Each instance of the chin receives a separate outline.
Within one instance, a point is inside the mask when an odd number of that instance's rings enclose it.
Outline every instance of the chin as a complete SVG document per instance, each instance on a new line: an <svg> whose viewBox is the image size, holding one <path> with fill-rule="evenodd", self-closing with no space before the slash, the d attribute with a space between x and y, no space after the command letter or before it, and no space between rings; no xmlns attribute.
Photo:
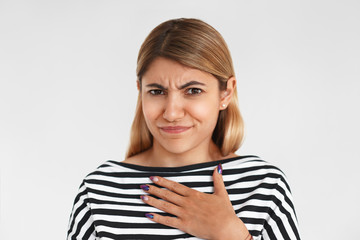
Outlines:
<svg viewBox="0 0 360 240"><path fill-rule="evenodd" d="M186 142L186 143L183 141L179 141L169 140L171 141L167 141L163 144L160 143L161 147L168 152L175 154L181 154L186 152L194 148L196 146L191 146L194 144L189 143L189 141Z"/></svg>

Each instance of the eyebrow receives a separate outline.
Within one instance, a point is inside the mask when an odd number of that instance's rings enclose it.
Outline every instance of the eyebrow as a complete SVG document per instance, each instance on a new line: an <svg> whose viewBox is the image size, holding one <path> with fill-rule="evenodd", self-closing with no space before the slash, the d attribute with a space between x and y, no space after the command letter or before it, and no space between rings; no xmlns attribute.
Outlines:
<svg viewBox="0 0 360 240"><path fill-rule="evenodd" d="M180 86L180 90L193 85L200 85L205 86L205 84L197 81L191 81L189 82L184 84ZM166 88L160 84L154 83L150 84L147 84L146 87L153 87L158 88L162 90L167 90L167 88Z"/></svg>

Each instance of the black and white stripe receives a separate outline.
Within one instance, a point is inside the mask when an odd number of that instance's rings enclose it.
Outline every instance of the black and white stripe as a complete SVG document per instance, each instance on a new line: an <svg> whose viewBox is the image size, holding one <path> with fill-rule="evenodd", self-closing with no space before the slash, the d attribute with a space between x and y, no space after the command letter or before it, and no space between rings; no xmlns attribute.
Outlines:
<svg viewBox="0 0 360 240"><path fill-rule="evenodd" d="M168 215L162 211L145 204L139 197L145 193L138 186L142 184L153 184L148 177L156 175L175 181L202 192L213 193L213 187L212 176L214 168L221 162L223 167L223 178L232 204L237 215L243 221L255 240L260 239L300 239L290 188L282 171L255 156L241 156L223 160L173 168L147 167L112 161L108 161L86 177L80 187L79 192L75 200L69 224L68 239L152 239L156 240L167 239L199 239L177 229L171 228L151 221L145 217L145 213L152 212Z"/></svg>

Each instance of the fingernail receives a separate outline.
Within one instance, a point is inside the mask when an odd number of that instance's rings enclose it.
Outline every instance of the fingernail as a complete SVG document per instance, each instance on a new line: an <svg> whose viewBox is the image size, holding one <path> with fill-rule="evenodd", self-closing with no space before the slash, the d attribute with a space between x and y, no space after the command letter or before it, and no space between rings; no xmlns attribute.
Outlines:
<svg viewBox="0 0 360 240"><path fill-rule="evenodd" d="M151 181L156 182L158 181L158 178L155 176L150 176Z"/></svg>
<svg viewBox="0 0 360 240"><path fill-rule="evenodd" d="M147 201L148 199L149 198L145 195L142 195L141 198L142 200Z"/></svg>
<svg viewBox="0 0 360 240"><path fill-rule="evenodd" d="M146 212L145 216L150 219L153 219L154 218L153 214L147 213Z"/></svg>
<svg viewBox="0 0 360 240"><path fill-rule="evenodd" d="M144 191L148 191L149 190L149 186L147 185L140 185L140 188L144 190Z"/></svg>
<svg viewBox="0 0 360 240"><path fill-rule="evenodd" d="M223 171L222 166L221 164L218 164L217 169L219 174L222 174Z"/></svg>

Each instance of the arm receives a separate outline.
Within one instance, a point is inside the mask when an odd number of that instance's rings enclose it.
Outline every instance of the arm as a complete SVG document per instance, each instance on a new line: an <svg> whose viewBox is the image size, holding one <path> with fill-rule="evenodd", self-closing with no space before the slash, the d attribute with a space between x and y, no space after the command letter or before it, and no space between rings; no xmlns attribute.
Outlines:
<svg viewBox="0 0 360 240"><path fill-rule="evenodd" d="M264 228L262 232L263 239L300 239L300 235L298 229L298 224L294 207L291 193L290 188L287 182L285 175L281 172L278 179L276 186L272 191L272 204L269 208L268 212L268 216L264 225Z"/></svg>
<svg viewBox="0 0 360 240"><path fill-rule="evenodd" d="M72 211L69 222L67 237L67 240L73 240L77 239L86 240L94 239L96 238L95 234L95 230L91 215L90 209L88 205L87 192L84 183L82 183L79 189L79 192L75 199Z"/></svg>

